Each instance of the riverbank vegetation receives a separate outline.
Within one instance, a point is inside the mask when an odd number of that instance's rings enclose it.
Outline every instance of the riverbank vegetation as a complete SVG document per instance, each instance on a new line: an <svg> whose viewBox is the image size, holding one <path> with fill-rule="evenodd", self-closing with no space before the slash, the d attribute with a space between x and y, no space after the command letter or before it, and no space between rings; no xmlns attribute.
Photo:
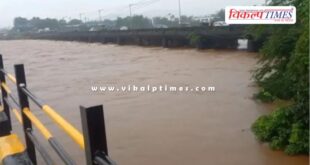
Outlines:
<svg viewBox="0 0 310 165"><path fill-rule="evenodd" d="M18 32L27 32L50 31L87 31L92 28L96 28L102 30L118 30L123 27L126 27L132 29L143 29L164 28L187 27L208 26L216 22L220 21L224 21L225 17L224 14L225 14L223 9L214 14L202 17L198 17L182 15L180 19L172 14L170 14L167 16L157 16L152 18L142 15L137 15L122 17L118 17L114 19L95 20L79 19L75 19L65 20L64 18L59 20L54 18L44 18L34 17L30 19L25 18L21 17L16 17L14 20L14 26L11 31Z"/></svg>
<svg viewBox="0 0 310 165"><path fill-rule="evenodd" d="M263 25L252 27L251 31L255 39L260 40L266 38L260 51L261 56L260 63L260 67L255 72L253 76L261 88L261 91L254 96L259 99L266 102L272 102L278 99L292 101L292 104L274 110L271 114L259 117L252 126L253 131L259 140L269 143L271 148L276 149L282 149L288 154L309 154L309 0L296 0L286 1L272 0L269 5L294 5L297 9L297 23L294 25Z"/></svg>
<svg viewBox="0 0 310 165"><path fill-rule="evenodd" d="M16 17L14 20L14 27L10 30L13 32L27 32L62 31L90 31L111 30L130 29L142 29L165 28L188 27L206 26L210 26L217 22L224 22L225 18L225 11L226 10L222 9L213 14L205 15L200 17L183 15L180 18L170 13L166 16L162 16L148 17L144 15L135 15L123 17L119 17L108 19L109 18L90 19L86 18L75 19L71 19L71 17L64 17L61 19L32 17L34 18L29 19L21 17Z"/></svg>

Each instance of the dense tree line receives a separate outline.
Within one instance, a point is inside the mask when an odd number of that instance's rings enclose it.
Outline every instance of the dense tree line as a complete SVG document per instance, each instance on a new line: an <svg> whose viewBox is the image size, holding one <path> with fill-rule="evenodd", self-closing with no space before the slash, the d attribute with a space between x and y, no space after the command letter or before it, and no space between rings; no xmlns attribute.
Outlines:
<svg viewBox="0 0 310 165"><path fill-rule="evenodd" d="M294 25L263 25L252 27L250 31L254 35L256 40L264 41L263 46L260 51L261 56L260 67L254 72L254 77L260 86L262 90L255 96L265 102L272 102L276 100L288 100L287 104L280 107L275 110L269 115L262 116L253 124L252 128L258 139L264 142L269 142L272 149L284 149L287 154L309 154L309 0L272 0L269 5L294 5L297 9L297 23Z"/></svg>
<svg viewBox="0 0 310 165"><path fill-rule="evenodd" d="M15 18L14 23L14 30L23 32L24 31L29 31L48 28L51 30L60 30L67 26L78 25L82 27L87 26L102 26L107 29L118 29L125 26L132 29L139 29L156 28L175 27L179 27L179 19L173 16L169 17L156 17L152 18L145 17L141 15L136 15L131 17L122 17L124 18L118 17L117 19L113 20L106 19L101 22L97 21L93 21L83 22L80 20L75 19L68 22L65 20L50 19L50 18L43 19L35 17L29 20L21 17ZM198 26L200 25L199 21L192 17L182 16L182 21L188 26Z"/></svg>
<svg viewBox="0 0 310 165"><path fill-rule="evenodd" d="M14 25L13 30L21 32L27 31L31 31L36 30L48 28L51 30L58 30L62 28L67 25L77 25L82 23L80 20L74 19L68 22L62 19L60 20L48 18L44 19L42 19L38 17L33 17L33 18L28 20L28 19L22 17L18 17L14 19Z"/></svg>
<svg viewBox="0 0 310 165"><path fill-rule="evenodd" d="M108 19L101 21L84 21L75 19L68 21L61 19L60 20L48 18L43 19L38 17L34 17L30 19L22 18L23 17L18 17L14 19L14 26L13 30L19 32L36 31L40 29L44 29L48 28L50 30L55 31L64 30L66 27L79 26L81 30L85 30L85 29L97 26L101 26L102 29L119 29L124 26L133 29L161 28L175 27L182 26L200 26L202 22L198 19L192 16L181 16L181 22L177 16L170 14L166 17L159 17L149 18L142 15L135 15L131 17L127 16L128 17L119 17L114 20ZM215 19L212 21L224 21L224 17L225 13L223 9L218 12L210 16ZM180 21L182 24L180 26Z"/></svg>

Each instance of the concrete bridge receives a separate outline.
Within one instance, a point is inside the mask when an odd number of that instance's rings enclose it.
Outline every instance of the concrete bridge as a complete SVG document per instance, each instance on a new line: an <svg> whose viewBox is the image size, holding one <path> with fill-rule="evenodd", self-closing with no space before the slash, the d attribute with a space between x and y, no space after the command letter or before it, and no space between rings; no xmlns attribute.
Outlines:
<svg viewBox="0 0 310 165"><path fill-rule="evenodd" d="M121 45L132 45L151 46L174 47L192 47L201 48L224 49L226 48L235 49L238 47L238 39L245 38L246 30L246 26L238 25L229 25L231 26L219 27L191 27L173 28L151 29L123 30L114 30L92 31L82 31L60 32L31 33L25 34L24 37L30 39L46 39L51 40L74 41L88 42L111 43L115 43Z"/></svg>

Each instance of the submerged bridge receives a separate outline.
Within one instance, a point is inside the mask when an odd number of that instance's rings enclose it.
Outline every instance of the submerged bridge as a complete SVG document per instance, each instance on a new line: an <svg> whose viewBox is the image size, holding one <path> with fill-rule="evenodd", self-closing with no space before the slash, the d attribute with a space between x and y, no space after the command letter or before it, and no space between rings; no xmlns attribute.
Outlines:
<svg viewBox="0 0 310 165"><path fill-rule="evenodd" d="M221 49L225 48L229 48L236 49L238 46L238 39L245 38L246 32L246 26L242 25L229 25L231 26L215 27L210 26L206 27L191 27L173 28L151 29L123 30L114 30L92 31L81 31L59 32L30 33L24 34L24 38L33 39L46 39L51 40L74 41L88 42L111 43L115 43L121 45L132 45L151 46L174 47L189 47Z"/></svg>

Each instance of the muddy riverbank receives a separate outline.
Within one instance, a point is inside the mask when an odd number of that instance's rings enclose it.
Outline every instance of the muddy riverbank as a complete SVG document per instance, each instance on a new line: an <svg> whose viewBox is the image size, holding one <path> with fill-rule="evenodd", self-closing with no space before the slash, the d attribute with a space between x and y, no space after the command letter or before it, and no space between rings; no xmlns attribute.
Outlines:
<svg viewBox="0 0 310 165"><path fill-rule="evenodd" d="M258 143L250 130L251 125L257 117L270 111L268 107L251 99L252 95L257 89L251 79L251 71L256 66L257 54L242 51L212 50L199 51L192 49L167 49L156 47L123 46L67 42L24 40L16 41L0 41L0 52L3 56L6 69L12 72L14 63L25 63L28 85L39 97L46 101L67 119L80 129L80 118L78 106L83 105L88 106L100 104L104 104L106 116L109 148L112 158L120 164L129 165L186 165L190 164L197 165L303 165L308 165L308 156L302 156L290 157L281 152L272 151L265 145ZM128 85L159 85L166 84L176 86L212 86L216 87L216 92L178 92L157 92L153 93L147 92L91 92L91 85L110 85L119 86ZM84 161L82 151L38 109L34 109L34 111L59 139L73 157L80 162ZM20 127L13 116L14 121L14 130L20 134Z"/></svg>

